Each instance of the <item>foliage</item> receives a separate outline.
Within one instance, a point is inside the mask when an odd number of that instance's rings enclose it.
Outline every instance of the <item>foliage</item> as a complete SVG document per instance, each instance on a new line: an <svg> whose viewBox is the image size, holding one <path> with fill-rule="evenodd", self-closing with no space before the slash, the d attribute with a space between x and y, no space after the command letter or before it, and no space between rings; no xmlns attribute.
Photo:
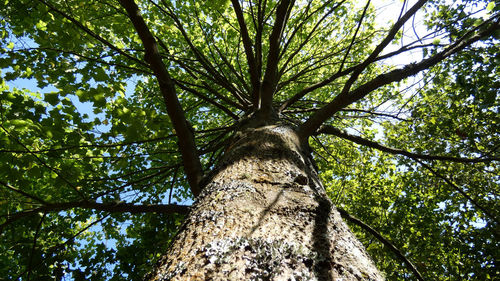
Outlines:
<svg viewBox="0 0 500 281"><path fill-rule="evenodd" d="M0 280L139 280L150 270L180 227L186 208L196 196L196 160L207 173L221 156L237 124L257 110L265 110L266 96L272 97L270 104L281 116L306 132L327 191L334 203L371 226L396 246L428 280L487 280L498 276L499 236L499 210L500 87L499 3L484 1L427 1L391 36L392 28L415 3L406 1L387 22L379 17L383 6L357 1L136 1L145 24L153 35L159 57L155 56L126 6L131 1L4 0L0 8L0 192ZM350 225L390 280L406 280L416 277L391 251L359 225ZM154 65L160 61L175 87L174 100ZM275 41L272 33L279 22L286 23ZM190 159L182 144L198 154L200 159ZM181 106L182 118L175 114L177 100Z"/></svg>

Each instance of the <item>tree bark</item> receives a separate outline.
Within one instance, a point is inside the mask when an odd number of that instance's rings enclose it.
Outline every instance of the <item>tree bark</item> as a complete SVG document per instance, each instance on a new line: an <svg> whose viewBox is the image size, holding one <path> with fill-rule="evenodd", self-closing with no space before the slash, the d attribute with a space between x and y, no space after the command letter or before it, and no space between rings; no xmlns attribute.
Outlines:
<svg viewBox="0 0 500 281"><path fill-rule="evenodd" d="M205 179L205 186L172 245L148 279L155 280L384 280L359 241L354 237L325 193L310 157L307 144L302 143L292 127L278 122L273 125L258 126L254 121L249 121L244 128L239 128L218 167Z"/></svg>

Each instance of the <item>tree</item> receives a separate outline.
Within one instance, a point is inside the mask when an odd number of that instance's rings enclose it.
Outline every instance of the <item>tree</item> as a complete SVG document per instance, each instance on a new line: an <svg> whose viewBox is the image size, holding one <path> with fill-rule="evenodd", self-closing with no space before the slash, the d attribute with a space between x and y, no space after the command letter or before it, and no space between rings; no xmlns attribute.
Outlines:
<svg viewBox="0 0 500 281"><path fill-rule="evenodd" d="M1 254L0 277L9 280L139 280L146 274L153 280L184 278L280 279L291 276L301 280L330 280L334 278L387 280L486 280L498 275L499 197L500 97L499 5L486 1L404 1L396 13L379 15L384 6L369 1L311 0L205 1L140 1L6 0L0 10L2 30L0 121ZM20 81L36 82L39 91L18 87ZM349 223L356 239L339 216Z"/></svg>

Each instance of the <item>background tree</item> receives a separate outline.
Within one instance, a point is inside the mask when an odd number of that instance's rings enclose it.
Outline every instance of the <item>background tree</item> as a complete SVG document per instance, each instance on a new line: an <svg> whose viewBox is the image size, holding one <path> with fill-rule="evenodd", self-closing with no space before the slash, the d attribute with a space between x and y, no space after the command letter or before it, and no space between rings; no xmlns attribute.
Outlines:
<svg viewBox="0 0 500 281"><path fill-rule="evenodd" d="M249 116L267 121L278 118L295 125L301 139L308 140L328 195L389 280L423 279L436 280L487 280L498 276L498 231L500 91L499 5L488 1L404 1L396 13L383 13L383 4L367 1L140 1L6 0L0 8L1 39L0 154L1 221L0 279L15 280L134 280L142 278L166 250L190 205L203 187L202 177L214 168L232 141L236 131ZM25 81L35 82L40 91L21 87Z"/></svg>

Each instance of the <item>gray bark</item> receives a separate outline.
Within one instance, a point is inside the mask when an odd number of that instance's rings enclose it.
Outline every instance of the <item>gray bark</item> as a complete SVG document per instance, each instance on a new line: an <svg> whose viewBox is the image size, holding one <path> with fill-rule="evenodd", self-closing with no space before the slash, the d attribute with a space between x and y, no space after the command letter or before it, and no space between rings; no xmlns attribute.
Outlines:
<svg viewBox="0 0 500 281"><path fill-rule="evenodd" d="M355 238L325 194L309 156L307 144L302 143L292 127L280 125L248 126L236 134L222 161L206 180L206 184L172 245L149 278L151 280L384 280L359 241Z"/></svg>

